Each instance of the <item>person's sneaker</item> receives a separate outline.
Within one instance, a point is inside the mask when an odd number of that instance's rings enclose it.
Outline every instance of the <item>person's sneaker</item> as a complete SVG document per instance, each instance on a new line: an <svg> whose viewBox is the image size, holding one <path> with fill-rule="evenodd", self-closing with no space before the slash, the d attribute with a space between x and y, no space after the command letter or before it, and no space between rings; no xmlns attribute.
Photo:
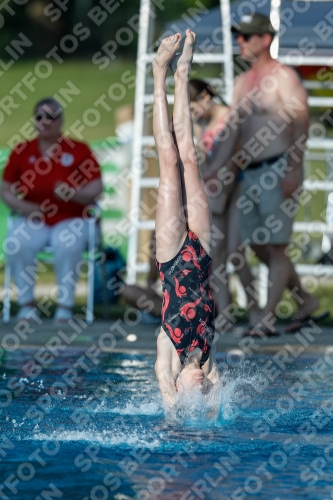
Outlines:
<svg viewBox="0 0 333 500"><path fill-rule="evenodd" d="M54 322L61 323L66 323L70 321L73 317L72 309L59 306L58 306L54 315L54 319L53 317Z"/></svg>
<svg viewBox="0 0 333 500"><path fill-rule="evenodd" d="M28 320L32 321L40 317L40 313L36 306L26 305L20 307L19 311L15 317L16 322L17 321Z"/></svg>

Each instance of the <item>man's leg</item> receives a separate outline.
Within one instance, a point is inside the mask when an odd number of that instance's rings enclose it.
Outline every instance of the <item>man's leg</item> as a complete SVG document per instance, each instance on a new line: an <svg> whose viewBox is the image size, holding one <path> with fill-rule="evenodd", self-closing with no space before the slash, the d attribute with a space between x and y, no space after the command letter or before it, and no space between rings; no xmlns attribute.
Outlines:
<svg viewBox="0 0 333 500"><path fill-rule="evenodd" d="M294 316L295 320L301 320L305 318L319 307L319 301L312 295L304 289L288 254L288 245L255 245L251 247L256 255L269 269L269 280L272 284L268 292L268 301L265 310L267 309L269 300L274 305L275 299L270 300L270 296L277 295L278 292L275 288L275 282L271 280L275 278L275 274L277 277L278 284L282 283L282 279L286 280L279 300L280 300L285 288L289 289L297 305L297 311ZM271 268L276 264L281 267L271 272ZM279 277L279 272L282 275Z"/></svg>
<svg viewBox="0 0 333 500"><path fill-rule="evenodd" d="M156 215L156 257L159 262L166 262L172 259L178 252L185 238L187 229L185 220L182 195L178 152L172 136L172 127L170 114L166 96L165 82L168 66L174 55L179 48L182 37L178 34L167 38L162 41L157 54L153 62L154 86L154 100L153 131L159 157L160 173L160 179Z"/></svg>
<svg viewBox="0 0 333 500"><path fill-rule="evenodd" d="M232 194L227 212L227 253L231 263L235 266L236 271L239 276L242 285L246 294L250 325L255 325L258 321L260 315L260 311L257 303L257 299L255 291L255 281L245 257L245 249L243 245L241 245L241 234L240 230L241 218L241 214L240 209L236 206L241 193L241 184L239 181L235 186L234 190Z"/></svg>
<svg viewBox="0 0 333 500"><path fill-rule="evenodd" d="M205 190L204 181L201 179L198 166L196 150L194 145L189 95L189 74L192 60L195 41L195 34L187 29L186 38L182 54L178 62L175 74L175 96L173 116L174 129L181 163L181 173L184 190L184 204L187 215L187 220L188 226L198 237L205 250L210 254L211 242L211 221L209 200Z"/></svg>
<svg viewBox="0 0 333 500"><path fill-rule="evenodd" d="M275 315L276 308L282 297L284 291L288 284L292 266L289 256L287 256L285 251L288 245L267 245L266 250L269 256L268 261L269 272L268 279L271 285L268 290L268 294L267 303L261 314L261 320L263 320L270 314Z"/></svg>
<svg viewBox="0 0 333 500"><path fill-rule="evenodd" d="M267 304L262 313L261 318L262 322L268 314L275 315L277 306L281 299L285 288L289 288L297 301L299 308L300 317L304 317L319 306L316 299L306 292L302 287L288 253L288 243L292 234L293 220L283 209L283 204L285 200L281 186L277 181L270 184L272 166L264 165L244 176L244 181L248 181L245 192L253 196L253 186L258 187L254 207L259 215L258 224L249 240L255 242L251 247L262 262L268 266L270 287L269 286ZM264 234L264 241L257 243L256 240L262 240ZM252 186L248 182L252 180Z"/></svg>
<svg viewBox="0 0 333 500"><path fill-rule="evenodd" d="M226 211L222 214L212 214L212 223L213 231L215 230L218 234L222 233L224 237L218 238L213 241L212 250L212 266L211 283L216 307L218 315L225 320L223 324L230 323L230 318L225 318L224 313L226 308L229 306L231 297L229 291L229 280L226 271L227 257L226 226L226 221L227 217Z"/></svg>

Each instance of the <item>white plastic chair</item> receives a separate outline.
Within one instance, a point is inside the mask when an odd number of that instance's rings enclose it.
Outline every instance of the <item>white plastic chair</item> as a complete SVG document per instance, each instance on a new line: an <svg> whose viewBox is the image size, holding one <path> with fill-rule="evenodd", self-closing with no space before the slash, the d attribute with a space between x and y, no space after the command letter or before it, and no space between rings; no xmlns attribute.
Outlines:
<svg viewBox="0 0 333 500"><path fill-rule="evenodd" d="M97 218L95 213L88 221L89 225L88 230L88 245L83 255L85 256L88 267L87 287L86 316L85 320L88 325L92 325L94 317L93 313L94 309L94 277L96 254ZM11 273L11 266L6 262L4 273L4 285L3 308L3 321L6 325L10 320L10 295ZM40 262L44 262L52 264L54 263L52 256L53 256L53 250L52 246L46 246L38 252ZM8 218L7 223L7 232L11 229L15 215L11 214ZM47 258L43 257L43 254L47 254Z"/></svg>

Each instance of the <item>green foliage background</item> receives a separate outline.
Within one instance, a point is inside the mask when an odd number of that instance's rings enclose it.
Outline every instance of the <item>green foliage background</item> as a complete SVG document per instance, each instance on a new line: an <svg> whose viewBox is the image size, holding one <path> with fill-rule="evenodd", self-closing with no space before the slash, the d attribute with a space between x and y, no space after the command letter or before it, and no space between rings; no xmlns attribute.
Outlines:
<svg viewBox="0 0 333 500"><path fill-rule="evenodd" d="M91 35L85 42L81 43L74 55L84 57L99 49L104 43L113 38L117 30L121 27L127 26L128 21L140 12L140 0L107 0L111 9L118 4L113 13L108 15L106 20L99 27L86 15L92 8L100 5L100 0L26 0L25 5L17 5L14 0L9 0L7 9L2 8L0 13L3 17L0 21L1 32L0 43L0 57L5 60L9 58L6 48L19 33L24 33L33 43L32 47L25 53L24 58L35 57L42 57L58 43L64 35L73 33L73 27L80 22L91 30ZM204 7L209 8L219 5L219 0L155 0L155 10L156 16L155 25L157 33L161 32L165 23L178 18L191 7ZM125 56L136 56L137 35L136 33L131 43L125 46L118 45L117 54ZM60 13L59 19L52 21L51 17L58 17L56 12ZM8 10L10 9L16 13L12 15Z"/></svg>

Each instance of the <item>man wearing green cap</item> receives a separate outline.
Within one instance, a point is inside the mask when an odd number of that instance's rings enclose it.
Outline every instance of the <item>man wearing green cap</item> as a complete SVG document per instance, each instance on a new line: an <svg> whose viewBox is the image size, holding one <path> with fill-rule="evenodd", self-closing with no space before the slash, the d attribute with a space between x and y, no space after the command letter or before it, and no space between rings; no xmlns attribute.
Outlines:
<svg viewBox="0 0 333 500"><path fill-rule="evenodd" d="M258 317L257 325L251 325L244 335L265 337L277 334L274 324L276 314L284 290L287 286L296 300L298 309L288 330L296 331L318 306L318 301L302 287L288 253L288 246L292 231L293 220L297 206L297 199L300 195L302 180L302 163L308 131L309 119L306 92L296 72L291 68L280 63L271 57L270 49L275 33L269 18L259 12L243 16L238 24L231 27L238 43L241 57L249 64L249 68L236 79L234 90L232 108L228 118L228 123L213 160L205 171L204 180L208 180L214 177L223 178L221 167L225 167L236 176L237 169L244 170L242 194L236 205L241 211L241 228L243 241L251 246L258 258L269 267L269 284L267 304ZM233 187L229 176L225 176L227 180L222 186L227 198L228 191Z"/></svg>

